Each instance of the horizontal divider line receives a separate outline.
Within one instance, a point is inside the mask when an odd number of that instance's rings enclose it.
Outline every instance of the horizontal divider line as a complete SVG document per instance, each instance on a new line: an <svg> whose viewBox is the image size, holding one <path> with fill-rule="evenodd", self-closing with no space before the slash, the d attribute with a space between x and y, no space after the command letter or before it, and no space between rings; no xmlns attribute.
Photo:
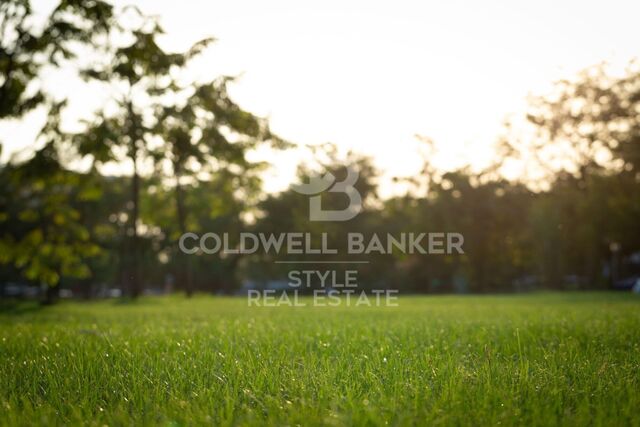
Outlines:
<svg viewBox="0 0 640 427"><path fill-rule="evenodd" d="M274 263L279 264L318 264L316 263L325 264L363 264L371 262L369 261L326 261L322 260L324 261L274 261Z"/></svg>

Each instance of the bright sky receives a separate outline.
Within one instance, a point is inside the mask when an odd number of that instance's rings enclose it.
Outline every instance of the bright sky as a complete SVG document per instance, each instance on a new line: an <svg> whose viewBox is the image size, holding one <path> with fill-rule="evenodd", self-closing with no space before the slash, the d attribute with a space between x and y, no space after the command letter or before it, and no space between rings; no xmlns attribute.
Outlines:
<svg viewBox="0 0 640 427"><path fill-rule="evenodd" d="M436 162L444 168L469 163L479 165L491 158L491 147L506 115L523 111L527 94L545 92L554 79L571 76L581 69L604 60L621 63L640 56L639 1L542 0L522 2L494 1L401 1L375 2L368 0L305 2L290 0L179 1L161 0L136 1L143 11L159 15L167 33L163 41L167 48L182 49L210 34L219 40L197 67L200 78L212 78L222 73L243 75L231 92L237 101L249 111L270 117L273 129L284 137L300 144L316 144L332 141L344 150L351 149L370 155L388 175L410 175L420 168L419 145L415 133L434 138L441 152ZM31 142L34 120L0 127L3 140L11 139L3 150L2 159ZM277 155L276 168L266 178L267 189L274 191L290 181L300 154L294 151ZM74 94L76 111L87 111L96 94Z"/></svg>

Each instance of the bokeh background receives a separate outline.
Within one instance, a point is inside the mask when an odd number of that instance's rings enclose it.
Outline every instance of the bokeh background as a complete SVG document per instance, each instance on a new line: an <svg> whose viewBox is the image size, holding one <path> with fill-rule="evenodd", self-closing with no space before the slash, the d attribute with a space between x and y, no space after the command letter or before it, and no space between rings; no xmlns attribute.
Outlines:
<svg viewBox="0 0 640 427"><path fill-rule="evenodd" d="M395 288L407 293L525 292L533 290L640 289L640 72L637 24L638 6L632 3L532 2L522 5L487 2L481 4L330 2L314 5L285 2L183 3L147 1L135 3L70 0L59 2L8 0L0 4L0 189L0 280L3 297L34 297L50 302L59 297L135 297L143 293L198 292L235 294L252 287L279 287L291 266L276 264L270 254L184 256L176 246L182 233L299 232L328 233L331 247L343 248L346 233L459 232L465 236L465 255L390 254L358 257L371 262L358 266L361 288ZM309 223L307 197L290 190L290 185L328 171L342 177L348 165L359 171L358 191L364 196L364 211L350 222ZM323 198L326 207L340 209L347 201L336 193Z"/></svg>

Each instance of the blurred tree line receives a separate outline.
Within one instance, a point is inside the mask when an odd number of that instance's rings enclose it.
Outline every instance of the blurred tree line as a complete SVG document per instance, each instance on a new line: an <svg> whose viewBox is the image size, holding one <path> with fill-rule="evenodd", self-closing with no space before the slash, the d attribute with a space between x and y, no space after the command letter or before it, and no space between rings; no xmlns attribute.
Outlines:
<svg viewBox="0 0 640 427"><path fill-rule="evenodd" d="M0 120L14 120L37 108L46 110L48 119L38 138L34 155L28 160L0 165L0 283L23 282L46 285L48 302L63 284L89 296L104 288L120 288L133 298L147 288L171 286L182 291L234 292L245 279L260 281L285 279L290 266L274 263L270 255L183 255L176 246L182 233L299 232L328 235L331 247L344 248L347 232L384 235L405 232L459 232L465 236L464 255L374 254L358 257L372 262L358 266L360 286L422 292L485 292L535 289L607 288L626 271L624 261L640 250L640 71L632 66L624 76L612 77L604 65L594 67L570 80L559 82L551 95L533 99L527 120L532 131L525 136L508 132L502 139L494 165L478 172L468 168L447 172L439 171L427 160L421 174L406 182L407 193L382 200L377 196L378 173L369 158L353 154L341 158L330 144L316 149L316 164L299 167L299 179L307 181L314 173L330 171L340 179L348 165L360 173L356 186L364 201L363 212L350 221L328 223L308 221L308 198L290 190L275 194L262 193L260 175L266 165L248 160L247 153L261 145L283 150L292 145L272 133L266 120L241 109L230 97L227 88L234 78L223 76L204 83L188 79L190 61L207 49L212 39L202 40L183 52L166 52L157 41L163 30L158 22L132 7L117 10L101 0L61 0L42 24L37 24L28 0L7 0L0 5ZM40 79L44 69L73 65L79 79L104 87L111 96L107 105L90 115L81 132L66 132L60 122L67 103L46 92ZM543 174L507 180L503 171L514 163L535 168ZM101 166L113 161L130 167L130 175L118 177L100 174ZM346 203L338 193L323 194L323 207L339 209ZM70 161L83 159L91 166L82 173L69 168Z"/></svg>

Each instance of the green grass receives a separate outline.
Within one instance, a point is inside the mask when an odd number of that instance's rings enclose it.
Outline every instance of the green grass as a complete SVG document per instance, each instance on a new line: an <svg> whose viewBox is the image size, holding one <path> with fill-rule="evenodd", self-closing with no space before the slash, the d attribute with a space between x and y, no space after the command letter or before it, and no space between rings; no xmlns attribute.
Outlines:
<svg viewBox="0 0 640 427"><path fill-rule="evenodd" d="M62 304L40 310L14 310L0 315L0 425L64 424L125 425L247 424L298 425L497 425L640 425L640 298L626 294L542 294L523 296L399 297L399 308L247 307L245 299L202 297L189 300L179 297L147 299L131 304L108 302Z"/></svg>

